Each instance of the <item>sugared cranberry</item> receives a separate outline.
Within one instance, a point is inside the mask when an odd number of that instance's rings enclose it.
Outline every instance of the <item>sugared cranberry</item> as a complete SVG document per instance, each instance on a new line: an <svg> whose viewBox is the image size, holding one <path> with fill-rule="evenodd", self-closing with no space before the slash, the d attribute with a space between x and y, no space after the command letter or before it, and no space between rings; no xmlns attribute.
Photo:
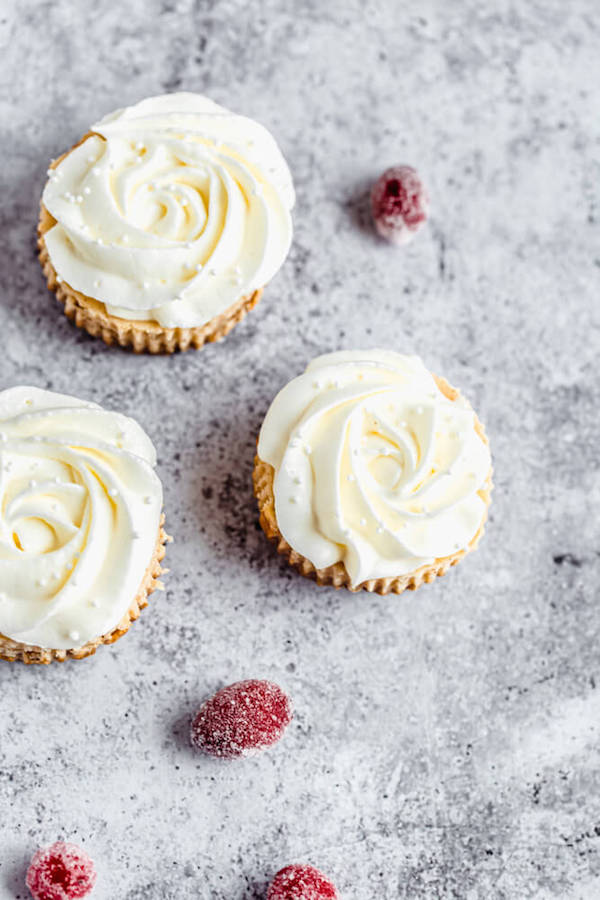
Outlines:
<svg viewBox="0 0 600 900"><path fill-rule="evenodd" d="M194 746L214 756L228 759L251 755L260 752L278 741L292 718L292 707L289 698L276 684L267 681L247 680L230 685L220 690L201 707L193 720L191 730L191 741Z"/></svg>
<svg viewBox="0 0 600 900"><path fill-rule="evenodd" d="M315 868L309 865L289 865L277 873L268 889L267 900L339 900L339 896L334 885L325 875Z"/></svg>
<svg viewBox="0 0 600 900"><path fill-rule="evenodd" d="M429 197L415 169L405 165L390 168L383 173L373 186L371 193L371 208L376 229L381 236L392 243L401 245L409 242L426 221L429 208Z"/></svg>
<svg viewBox="0 0 600 900"><path fill-rule="evenodd" d="M37 851L33 857L26 876L26 884L35 900L78 900L87 896L94 887L97 876L92 860L82 849L70 843L58 842L51 846Z"/></svg>

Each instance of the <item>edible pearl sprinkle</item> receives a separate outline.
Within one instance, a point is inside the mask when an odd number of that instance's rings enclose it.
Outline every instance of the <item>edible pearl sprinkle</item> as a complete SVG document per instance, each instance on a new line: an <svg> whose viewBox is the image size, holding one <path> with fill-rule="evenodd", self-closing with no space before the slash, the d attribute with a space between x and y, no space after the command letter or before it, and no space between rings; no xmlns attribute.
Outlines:
<svg viewBox="0 0 600 900"><path fill-rule="evenodd" d="M79 632L75 630L73 630L69 632L69 638L74 641L75 641L79 640L80 636Z"/></svg>

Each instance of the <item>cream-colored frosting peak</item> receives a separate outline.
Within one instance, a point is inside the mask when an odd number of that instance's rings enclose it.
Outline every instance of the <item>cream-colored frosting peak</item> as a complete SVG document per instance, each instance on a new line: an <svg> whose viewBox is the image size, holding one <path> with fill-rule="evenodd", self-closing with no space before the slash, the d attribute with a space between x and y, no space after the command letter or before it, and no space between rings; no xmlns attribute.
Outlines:
<svg viewBox="0 0 600 900"><path fill-rule="evenodd" d="M275 140L265 128L253 120L232 113L200 94L176 93L146 99L134 106L116 111L90 127L93 134L71 151L49 174L42 201L57 223L44 235L50 259L59 277L77 291L104 303L109 313L121 318L154 320L165 327L189 327L202 325L272 279L288 253L292 235L291 211L295 195L289 170Z"/></svg>
<svg viewBox="0 0 600 900"><path fill-rule="evenodd" d="M0 392L0 633L16 641L49 649L74 649L112 630L130 607L153 556L159 532L163 490L154 469L156 459L154 447L142 428L132 419L75 398L30 387L19 387Z"/></svg>
<svg viewBox="0 0 600 900"><path fill-rule="evenodd" d="M418 357L381 350L336 352L314 359L303 374L289 383L275 398L262 425L258 447L259 457L274 467L275 510L279 529L291 547L321 569L342 560L355 587L370 579L400 576L467 547L485 518L486 504L480 494L492 469L488 445L475 429L476 416L465 398L448 399Z"/></svg>

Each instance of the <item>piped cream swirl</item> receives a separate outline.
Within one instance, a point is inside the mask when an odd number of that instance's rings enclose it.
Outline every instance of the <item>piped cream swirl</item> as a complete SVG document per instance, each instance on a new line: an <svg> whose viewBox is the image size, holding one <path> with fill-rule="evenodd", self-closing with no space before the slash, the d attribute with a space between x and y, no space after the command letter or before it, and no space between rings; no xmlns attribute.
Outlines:
<svg viewBox="0 0 600 900"><path fill-rule="evenodd" d="M492 470L489 448L476 424L476 416L465 398L448 399L419 358L381 350L330 353L313 360L304 373L292 381L276 396L262 425L257 455L275 469L274 486L275 506L278 528L289 545L320 569L343 561L354 587L369 579L404 575L469 546L485 518L486 504L481 494Z"/></svg>
<svg viewBox="0 0 600 900"><path fill-rule="evenodd" d="M50 649L74 649L112 630L128 610L151 561L159 533L163 490L154 469L156 459L154 447L141 427L130 418L68 396L29 387L19 387L0 392L0 633L16 641Z"/></svg>
<svg viewBox="0 0 600 900"><path fill-rule="evenodd" d="M48 253L58 276L76 290L105 304L108 312L122 318L155 321L166 327L199 327L269 281L285 260L292 238L291 210L295 200L290 172L274 139L264 127L249 118L236 115L197 93L175 93L146 99L134 106L116 111L91 127L92 133L50 170L42 202L57 223L44 235Z"/></svg>

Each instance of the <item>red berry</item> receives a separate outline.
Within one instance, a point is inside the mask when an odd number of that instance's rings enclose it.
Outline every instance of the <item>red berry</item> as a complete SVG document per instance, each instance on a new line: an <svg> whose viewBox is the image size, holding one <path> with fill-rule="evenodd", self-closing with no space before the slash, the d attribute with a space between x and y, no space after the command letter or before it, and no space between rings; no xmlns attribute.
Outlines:
<svg viewBox="0 0 600 900"><path fill-rule="evenodd" d="M371 207L376 229L381 236L394 244L401 245L409 242L426 221L429 208L429 197L415 169L409 166L398 166L387 169L374 184L371 193Z"/></svg>
<svg viewBox="0 0 600 900"><path fill-rule="evenodd" d="M267 893L267 900L339 900L339 896L334 885L325 875L315 868L309 865L289 865L278 872L271 883Z"/></svg>
<svg viewBox="0 0 600 900"><path fill-rule="evenodd" d="M37 851L33 857L26 876L26 884L35 900L77 900L88 895L94 886L97 876L92 860L83 850L71 843L57 842L51 846Z"/></svg>
<svg viewBox="0 0 600 900"><path fill-rule="evenodd" d="M193 719L191 730L191 741L194 746L214 756L224 758L234 758L251 755L259 752L276 743L282 736L292 717L292 707L289 698L276 684L267 681L247 680L230 685L222 689L205 702Z"/></svg>

